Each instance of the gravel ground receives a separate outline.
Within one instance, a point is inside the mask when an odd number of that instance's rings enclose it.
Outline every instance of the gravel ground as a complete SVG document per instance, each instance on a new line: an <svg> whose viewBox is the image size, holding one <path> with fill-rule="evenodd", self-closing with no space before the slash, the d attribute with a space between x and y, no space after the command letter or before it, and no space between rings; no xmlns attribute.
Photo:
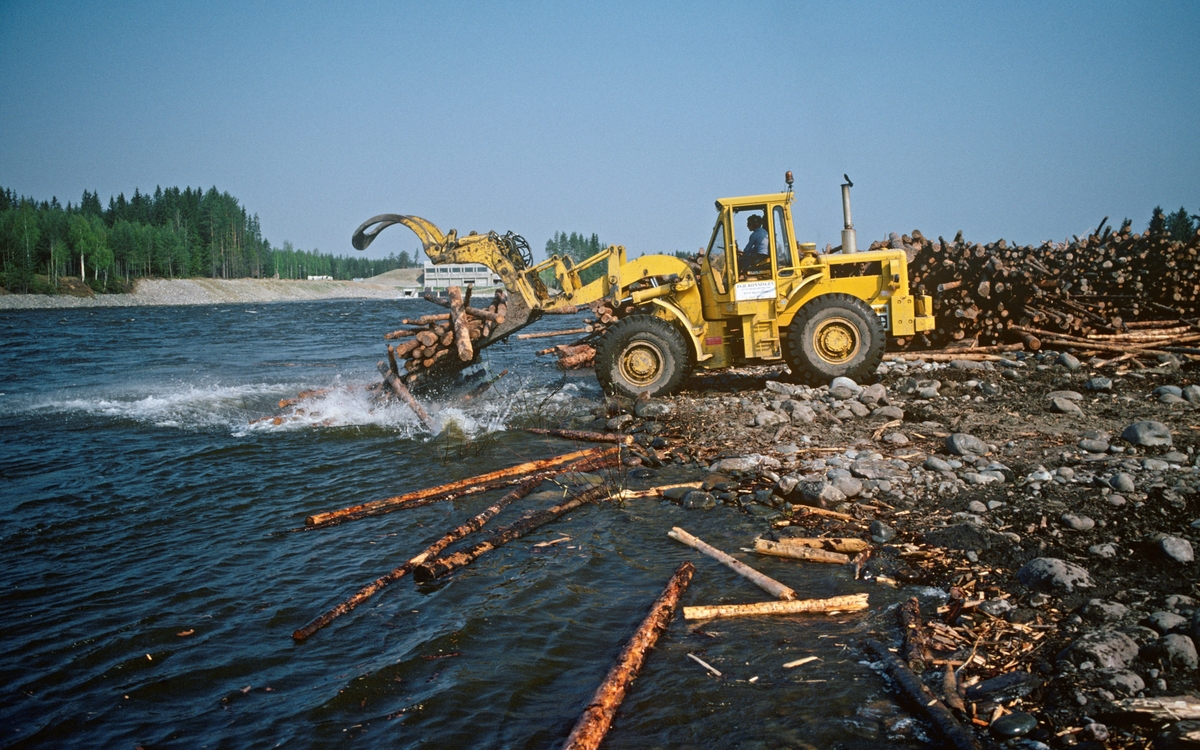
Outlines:
<svg viewBox="0 0 1200 750"><path fill-rule="evenodd" d="M133 294L107 294L88 297L12 294L0 294L0 309L36 309L114 306L119 307L169 305L191 305L241 303L296 302L346 298L394 299L402 296L401 289L392 285L345 281L305 281L242 279L231 280L201 279L151 280L138 280Z"/></svg>
<svg viewBox="0 0 1200 750"><path fill-rule="evenodd" d="M631 432L642 453L626 461L644 471L666 461L697 464L700 490L681 490L669 499L697 512L738 511L762 518L765 538L854 536L873 543L858 586L910 586L925 613L933 667L921 675L935 692L945 692L944 665L955 666L961 719L989 746L1047 749L1178 747L1200 722L1144 722L1133 713L1131 700L1182 700L1200 694L1200 585L1195 550L1200 544L1200 392L1193 363L1166 357L1150 368L1043 352L1002 363L885 363L877 384L865 386L846 381L817 389L783 382L785 372L763 368L737 368L694 376L679 396L635 404L611 400L562 423L565 428ZM877 634L899 646L901 627Z"/></svg>

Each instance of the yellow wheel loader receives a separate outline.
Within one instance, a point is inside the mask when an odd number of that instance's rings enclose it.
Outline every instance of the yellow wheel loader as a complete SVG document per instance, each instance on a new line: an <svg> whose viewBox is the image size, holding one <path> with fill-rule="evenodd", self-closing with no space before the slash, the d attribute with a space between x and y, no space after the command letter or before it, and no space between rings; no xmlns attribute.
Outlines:
<svg viewBox="0 0 1200 750"><path fill-rule="evenodd" d="M606 300L620 318L606 329L596 346L595 376L606 391L628 396L669 394L680 387L695 368L713 370L740 364L784 361L797 381L823 385L839 375L862 381L872 377L882 358L887 335L906 337L935 328L930 297L910 295L904 250L858 251L850 212L849 177L842 186L844 221L841 247L819 254L814 244L798 242L793 231L793 174L786 173L786 192L716 200L717 220L706 249L692 261L664 255L645 255L628 260L624 246L611 246L580 263L557 255L535 265L527 243L519 235L445 233L420 217L386 214L370 218L353 234L353 247L364 250L385 227L399 223L415 231L433 264L483 263L499 276L510 295L507 321L476 346L479 350L539 318L542 312Z"/></svg>

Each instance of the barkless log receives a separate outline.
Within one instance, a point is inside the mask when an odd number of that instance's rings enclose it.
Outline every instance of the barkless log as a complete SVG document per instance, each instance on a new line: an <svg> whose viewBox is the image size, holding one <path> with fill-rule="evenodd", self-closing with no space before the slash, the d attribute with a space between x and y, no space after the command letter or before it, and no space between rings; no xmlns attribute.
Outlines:
<svg viewBox="0 0 1200 750"><path fill-rule="evenodd" d="M684 607L684 619L706 619L722 617L805 614L814 613L857 611L869 608L867 593L839 596L830 598L787 601L775 601L759 603Z"/></svg>
<svg viewBox="0 0 1200 750"><path fill-rule="evenodd" d="M826 537L810 538L786 537L778 540L777 544L784 546L799 546L825 550L847 554L855 554L868 549L870 545L864 540L851 537Z"/></svg>
<svg viewBox="0 0 1200 750"><path fill-rule="evenodd" d="M756 539L754 549L761 554L820 563L841 564L849 563L851 559L848 555L802 545L788 545L764 539Z"/></svg>
<svg viewBox="0 0 1200 750"><path fill-rule="evenodd" d="M797 597L795 591L739 561L722 551L711 546L677 526L667 533L669 537L695 549L725 565L739 574L747 578L764 590L776 597L785 600L793 600Z"/></svg>

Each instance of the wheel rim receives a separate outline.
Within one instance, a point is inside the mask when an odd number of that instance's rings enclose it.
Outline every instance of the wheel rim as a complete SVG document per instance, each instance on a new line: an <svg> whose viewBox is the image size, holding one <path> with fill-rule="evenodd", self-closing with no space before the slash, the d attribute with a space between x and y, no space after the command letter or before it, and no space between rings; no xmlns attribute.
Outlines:
<svg viewBox="0 0 1200 750"><path fill-rule="evenodd" d="M619 362L620 373L625 380L637 386L646 386L652 384L660 378L663 371L665 358L663 352L658 346L646 341L637 341L628 346L621 355Z"/></svg>
<svg viewBox="0 0 1200 750"><path fill-rule="evenodd" d="M861 339L857 328L852 321L841 317L835 317L821 321L814 332L813 340L815 352L824 361L830 364L842 364L854 358L861 348Z"/></svg>

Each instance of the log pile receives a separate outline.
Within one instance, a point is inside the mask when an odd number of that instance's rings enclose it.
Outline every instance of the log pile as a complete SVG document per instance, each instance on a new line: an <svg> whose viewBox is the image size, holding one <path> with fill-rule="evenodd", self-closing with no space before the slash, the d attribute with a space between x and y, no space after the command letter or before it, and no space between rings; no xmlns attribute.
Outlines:
<svg viewBox="0 0 1200 750"><path fill-rule="evenodd" d="M393 375L406 385L411 385L419 379L422 373L429 370L442 360L451 357L465 363L473 360L478 349L477 342L486 340L494 328L504 323L507 310L507 292L498 289L487 308L475 308L470 305L471 288L449 287L446 300L426 293L425 300L449 309L446 313L426 315L401 321L402 328L384 335L385 340L402 342L388 345L389 366Z"/></svg>
<svg viewBox="0 0 1200 750"><path fill-rule="evenodd" d="M1127 351L1129 343L1148 350L1197 342L1200 329L1191 324L1200 316L1200 231L1186 242L1177 242L1159 234L1131 233L1128 220L1115 232L1104 220L1092 234L1060 243L1046 242L1037 247L1009 245L1004 239L983 245L964 240L960 231L950 242L939 236L935 242L917 231L886 243L874 243L870 248L903 247L909 259L910 285L915 293L933 297L936 330L897 343L901 350L1018 343L1033 351L1044 345L1102 352Z"/></svg>
<svg viewBox="0 0 1200 750"><path fill-rule="evenodd" d="M538 355L555 355L561 368L565 370L579 369L593 366L596 349L595 345L611 325L617 322L620 316L632 313L632 306L618 307L610 300L606 299L591 303L589 308L594 317L584 319L584 328L560 332L553 332L554 334L583 333L582 337L570 344L563 344L537 351Z"/></svg>

